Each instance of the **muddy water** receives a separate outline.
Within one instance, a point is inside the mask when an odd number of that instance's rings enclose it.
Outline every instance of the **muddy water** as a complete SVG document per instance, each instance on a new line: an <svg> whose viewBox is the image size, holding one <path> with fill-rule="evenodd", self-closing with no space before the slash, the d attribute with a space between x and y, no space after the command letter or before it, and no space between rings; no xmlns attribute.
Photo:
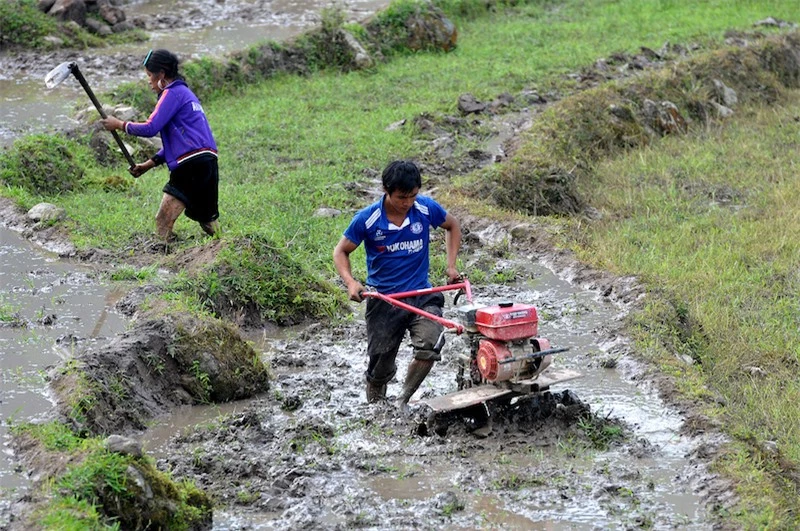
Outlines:
<svg viewBox="0 0 800 531"><path fill-rule="evenodd" d="M62 260L35 247L14 232L0 227L0 316L14 319L14 323L0 323L0 380L2 384L0 395L0 439L3 445L3 452L0 458L0 499L8 490L27 485L26 479L14 471L14 461L8 451L8 429L6 421L12 419L22 421L39 419L51 412L53 406L47 396L45 378L46 370L68 356L77 346L111 337L125 329L126 320L112 308L122 294L99 280L98 273L88 268Z"/></svg>
<svg viewBox="0 0 800 531"><path fill-rule="evenodd" d="M566 282L530 258L497 266L518 270L520 280L515 286L493 285L473 286L476 302L490 305L506 299L537 305L540 317L539 334L570 351L556 356L554 366L581 371L582 377L552 390L570 389L598 415L620 421L629 431L626 442L598 452L571 447L571 438L541 433L522 435L506 425L482 441L457 430L445 438L409 436L410 429L390 406L371 406L363 403L364 338L360 317L342 328L265 339L264 349L275 370L273 395L296 398L301 407L290 413L269 397L224 406L220 411L241 420L214 419L215 408L188 409L145 436L148 450L177 475L193 477L222 500L214 516L214 530L320 528L348 528L362 514L367 528L478 529L598 529L642 527L657 529L711 529L697 493L697 465L687 458L698 443L680 436L681 418L650 391L631 380L638 367L624 357L619 344L609 341L607 332L623 314L621 309ZM428 398L455 391L455 357L467 349L461 338L450 337L443 356L416 396ZM332 426L332 446L326 451L290 450L305 431L323 425ZM428 517L438 517L452 492L464 507L447 518L448 526ZM240 426L249 411L264 415L262 436ZM297 476L302 488L294 484L284 499L273 487L284 477ZM237 498L257 491L263 503L258 510ZM398 358L398 375L404 374L409 349L405 346ZM616 359L617 368L602 368L600 360ZM388 394L395 394L401 384L392 382ZM451 309L445 315L457 319Z"/></svg>
<svg viewBox="0 0 800 531"><path fill-rule="evenodd" d="M685 458L692 449L693 443L677 434L682 422L677 412L669 410L654 393L639 387L627 377L632 372L624 366L633 362L619 358L620 369L606 369L599 366L599 360L614 356L615 343L603 341L600 334L623 315L612 306L599 302L595 294L575 288L542 267L530 282L517 294L520 299L535 304L545 316L539 332L558 345L571 348L569 352L559 355L558 365L580 371L583 375L581 379L569 383L569 387L583 400L590 404L595 413L621 420L633 429L634 437L646 441L647 455L611 451L597 455L591 464L582 463L592 469L627 470L636 469L640 475L636 480L650 491L647 502L661 514L672 515L672 522L688 527L703 521L698 498L692 491L689 480L694 470ZM615 519L597 518L604 512L602 495L598 495L594 503L574 505L554 503L549 507L523 513L537 522L548 520L561 523L608 526L616 526Z"/></svg>
<svg viewBox="0 0 800 531"><path fill-rule="evenodd" d="M650 455L631 455L628 449L599 453L591 459L566 459L562 464L578 474L595 475L598 470L609 469L609 479L615 480L613 470L626 475L637 469L635 482L644 487L636 494L647 493L646 503L666 519L655 522L656 526L679 524L685 528L702 528L703 513L689 482L693 466L685 460L693 444L677 434L682 421L676 412L668 410L656 395L638 387L626 377L624 370L604 369L598 366L598 359L608 355L615 345L598 342L600 332L621 315L615 307L599 302L595 294L573 287L544 268L531 266L527 273L532 278L510 292L506 286L477 287L476 303L493 304L500 300L508 299L536 305L541 315L539 334L550 339L554 346L571 348L567 353L558 354L554 366L578 370L583 375L580 379L557 387L571 389L597 413L622 421L632 427L635 438L646 440ZM584 529L615 528L621 519L609 509L609 500L600 484L597 489L590 498L562 499L556 495L548 499L506 499L482 493L470 500L475 510L483 513L487 524L520 529ZM369 481L368 486L387 499L412 498L442 491L453 477L447 466L439 470L427 470L424 478ZM523 471L538 467L545 453L509 457L511 468ZM496 465L496 456L489 455L483 465L488 468ZM436 392L453 391L451 385ZM519 269L520 263L508 266Z"/></svg>
<svg viewBox="0 0 800 531"><path fill-rule="evenodd" d="M75 80L70 78L54 89L45 89L43 79L48 71L64 61L76 61L96 95L125 81L145 80L140 63L149 48L166 48L177 52L184 59L202 57L218 57L266 40L283 41L301 33L319 23L321 10L335 4L324 0L181 0L145 0L124 6L128 19L146 18L153 27L149 42L118 45L89 51L92 57L84 57L85 52L61 52L41 54L22 60L0 55L0 114L0 146L11 144L15 138L27 134L61 129L69 124L76 105L82 108L91 107L91 102ZM338 3L349 21L361 20L388 4L388 0L346 0Z"/></svg>

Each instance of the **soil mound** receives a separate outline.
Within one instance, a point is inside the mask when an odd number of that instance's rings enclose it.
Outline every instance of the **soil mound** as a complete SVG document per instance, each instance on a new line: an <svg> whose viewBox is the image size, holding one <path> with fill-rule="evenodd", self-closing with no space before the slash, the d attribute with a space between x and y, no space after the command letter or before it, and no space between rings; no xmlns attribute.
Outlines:
<svg viewBox="0 0 800 531"><path fill-rule="evenodd" d="M96 350L90 347L53 371L51 385L55 393L58 412L80 432L95 434L127 433L145 429L150 421L180 405L210 402L223 402L249 397L269 389L268 371L250 344L242 338L233 326L216 320L183 316L172 316L148 320Z"/></svg>

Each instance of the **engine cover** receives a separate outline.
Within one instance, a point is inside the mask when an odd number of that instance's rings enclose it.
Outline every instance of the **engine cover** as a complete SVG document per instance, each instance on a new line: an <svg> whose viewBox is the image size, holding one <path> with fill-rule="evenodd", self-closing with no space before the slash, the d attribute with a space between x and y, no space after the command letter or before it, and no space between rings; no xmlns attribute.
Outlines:
<svg viewBox="0 0 800 531"><path fill-rule="evenodd" d="M533 305L504 302L494 306L489 306L477 309L475 313L475 325L480 333L490 339L502 341L514 341L532 337L537 334L538 317L536 309Z"/></svg>
<svg viewBox="0 0 800 531"><path fill-rule="evenodd" d="M477 357L477 365L482 377L489 382L504 381L511 379L519 368L517 363L499 364L501 360L513 357L512 353L509 349L506 343L489 339L482 339L480 342Z"/></svg>

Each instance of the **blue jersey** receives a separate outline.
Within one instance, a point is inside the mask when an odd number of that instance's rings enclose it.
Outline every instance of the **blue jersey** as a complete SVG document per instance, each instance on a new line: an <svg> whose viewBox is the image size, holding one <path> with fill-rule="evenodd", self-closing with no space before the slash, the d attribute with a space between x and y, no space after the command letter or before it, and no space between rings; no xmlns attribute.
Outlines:
<svg viewBox="0 0 800 531"><path fill-rule="evenodd" d="M418 195L402 226L398 227L389 222L384 207L384 198L357 213L344 233L344 237L357 245L364 243L368 276L366 283L381 293L388 294L431 287L428 277L429 269L429 244L430 228L439 227L445 220L447 214L444 208L429 197Z"/></svg>

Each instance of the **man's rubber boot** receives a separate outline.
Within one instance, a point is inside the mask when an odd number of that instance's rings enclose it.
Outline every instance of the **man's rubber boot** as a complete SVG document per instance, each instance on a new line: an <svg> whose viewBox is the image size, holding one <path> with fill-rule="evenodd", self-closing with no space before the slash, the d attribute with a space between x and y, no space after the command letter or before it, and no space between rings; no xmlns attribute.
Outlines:
<svg viewBox="0 0 800 531"><path fill-rule="evenodd" d="M429 373L434 364L434 360L423 360L413 359L409 365L402 392L396 401L397 407L403 411L408 413L408 402Z"/></svg>
<svg viewBox="0 0 800 531"><path fill-rule="evenodd" d="M386 398L387 384L376 385L371 382L367 381L366 384L366 398L368 403L375 403L380 401Z"/></svg>

